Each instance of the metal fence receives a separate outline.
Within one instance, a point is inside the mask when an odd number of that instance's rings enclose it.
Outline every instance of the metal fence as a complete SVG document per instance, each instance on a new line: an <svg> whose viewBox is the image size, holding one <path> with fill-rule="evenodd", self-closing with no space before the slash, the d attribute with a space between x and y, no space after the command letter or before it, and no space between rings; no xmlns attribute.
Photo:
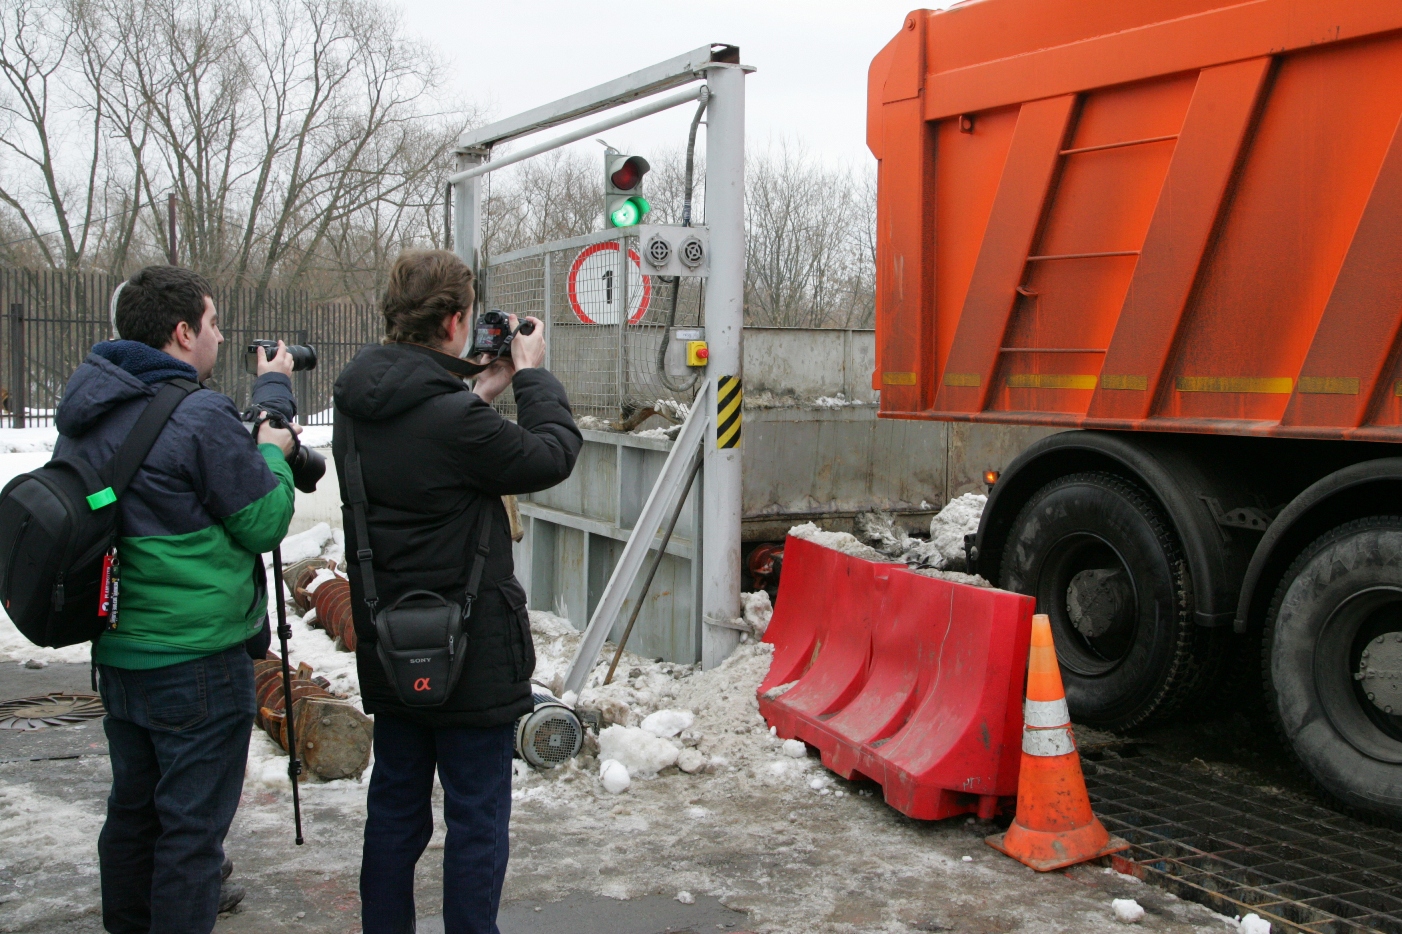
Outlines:
<svg viewBox="0 0 1402 934"><path fill-rule="evenodd" d="M605 232L527 248L489 259L483 268L480 283L482 307L541 318L547 325L548 366L566 386L575 413L616 419L624 408L665 398L691 404L695 392L668 390L657 374L656 360L677 288L676 326L703 324L703 279L683 278L675 283L668 278L642 275L636 260L637 238L612 236ZM630 254L627 315L621 314L624 290L615 287L619 243L626 243ZM497 403L507 415L515 411L508 392Z"/></svg>
<svg viewBox="0 0 1402 934"><path fill-rule="evenodd" d="M640 263L631 262L627 288L615 288L619 243L626 243L631 259L636 259L637 239L600 233L516 251L490 260L480 276L482 307L540 317L547 325L548 365L564 383L577 415L617 418L624 409L665 398L690 404L695 392L668 390L657 374L657 354L675 297L677 326L703 324L703 279L643 276ZM95 344L110 337L109 301L119 280L106 274L0 268L0 398L0 422L15 427L49 425L70 376ZM253 378L243 371L243 348L253 339L268 338L315 345L320 360L317 369L293 376L303 424L330 424L332 388L337 375L362 345L379 340L384 328L378 309L372 305L314 303L300 290L266 290L260 301L254 288L216 287L214 298L225 343L209 385L231 396L240 409L247 405ZM498 408L511 417L515 410L509 389L498 401ZM610 309L621 309L627 291L628 315Z"/></svg>
<svg viewBox="0 0 1402 934"><path fill-rule="evenodd" d="M5 424L15 427L50 425L69 377L95 344L110 337L109 301L118 279L104 274L0 268L0 311L6 316L0 329L0 406ZM331 420L331 390L337 375L359 348L382 337L384 327L377 308L368 305L312 303L304 291L267 289L258 303L255 289L216 287L214 299L225 341L210 386L230 395L241 409L247 405L253 378L243 371L244 348L250 340L264 338L314 344L320 357L317 369L293 374L302 424L329 424Z"/></svg>

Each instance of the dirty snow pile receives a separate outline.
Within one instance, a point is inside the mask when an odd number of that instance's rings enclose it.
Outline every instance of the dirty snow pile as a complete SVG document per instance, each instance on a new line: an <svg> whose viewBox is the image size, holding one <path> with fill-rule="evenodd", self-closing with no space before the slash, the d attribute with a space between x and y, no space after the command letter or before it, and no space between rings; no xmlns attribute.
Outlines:
<svg viewBox="0 0 1402 934"><path fill-rule="evenodd" d="M571 796L623 795L640 782L655 783L682 808L695 792L692 783L720 775L729 787L784 785L808 794L833 794L831 778L807 754L801 742L780 740L768 730L758 712L755 690L767 671L773 647L745 634L735 653L717 668L703 672L699 666L656 661L625 651L611 684L602 684L614 651L611 645L602 652L579 697L564 696L581 710L597 712L603 729L588 736L581 756L556 769L537 772L517 762L512 797L519 801L543 800L554 805ZM562 696L564 677L583 634L568 621L548 612L532 611L530 615L537 656L535 680ZM761 633L773 611L766 593L743 594L746 624Z"/></svg>
<svg viewBox="0 0 1402 934"><path fill-rule="evenodd" d="M929 540L911 537L892 514L884 512L863 513L855 520L862 539L849 533L824 531L811 522L791 528L789 534L850 555L872 561L900 561L921 574L976 586L990 586L988 581L977 575L965 573L964 535L976 533L987 497L981 494L967 493L952 500L931 519Z"/></svg>

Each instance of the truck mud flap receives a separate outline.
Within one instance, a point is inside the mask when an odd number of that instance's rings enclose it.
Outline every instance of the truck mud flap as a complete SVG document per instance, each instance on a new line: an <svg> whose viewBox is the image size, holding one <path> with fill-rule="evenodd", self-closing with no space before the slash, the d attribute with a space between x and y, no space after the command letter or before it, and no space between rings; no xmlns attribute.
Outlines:
<svg viewBox="0 0 1402 934"><path fill-rule="evenodd" d="M1002 798L1015 799L1020 761L1021 707L1034 602L1030 597L931 578L895 565L877 564L790 537L777 608L764 639L775 644L774 661L758 692L760 711L781 737L799 739L817 748L825 765L846 779L868 778L882 785L886 802L907 816L937 820L966 812L992 816Z"/></svg>

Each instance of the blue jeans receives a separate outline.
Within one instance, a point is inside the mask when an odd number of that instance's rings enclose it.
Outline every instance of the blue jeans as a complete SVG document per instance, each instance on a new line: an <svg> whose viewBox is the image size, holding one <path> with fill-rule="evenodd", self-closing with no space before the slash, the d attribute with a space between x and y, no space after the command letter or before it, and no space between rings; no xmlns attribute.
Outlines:
<svg viewBox="0 0 1402 934"><path fill-rule="evenodd" d="M360 884L363 934L411 934L415 929L414 868L434 832L431 797L435 766L444 790L444 814L447 830L443 856L444 922L446 934L498 934L496 919L508 858L513 725L485 729L425 727L390 715L375 715L374 748L375 760L369 788Z"/></svg>
<svg viewBox="0 0 1402 934"><path fill-rule="evenodd" d="M101 694L107 713L104 724L109 746L113 779L105 823L98 840L104 928L113 934L208 934L215 925L221 882L222 844L239 802L255 708L252 664L242 643L223 652L192 661L149 670L132 670L99 665Z"/></svg>

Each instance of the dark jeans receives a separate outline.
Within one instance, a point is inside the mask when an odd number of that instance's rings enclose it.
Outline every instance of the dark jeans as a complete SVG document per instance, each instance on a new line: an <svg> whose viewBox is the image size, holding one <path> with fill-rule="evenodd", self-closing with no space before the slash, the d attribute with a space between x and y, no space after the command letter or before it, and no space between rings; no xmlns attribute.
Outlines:
<svg viewBox="0 0 1402 934"><path fill-rule="evenodd" d="M145 671L98 666L113 776L106 821L98 840L105 930L121 934L208 934L216 922L224 839L239 802L255 708L252 664L243 645L197 660Z"/></svg>
<svg viewBox="0 0 1402 934"><path fill-rule="evenodd" d="M375 715L374 748L375 760L369 789L360 885L363 934L408 934L415 931L414 868L434 832L431 797L435 766L444 790L444 814L447 830L443 859L444 923L446 934L498 934L496 919L508 859L512 746L512 725L486 729L461 728L429 728L385 714Z"/></svg>

